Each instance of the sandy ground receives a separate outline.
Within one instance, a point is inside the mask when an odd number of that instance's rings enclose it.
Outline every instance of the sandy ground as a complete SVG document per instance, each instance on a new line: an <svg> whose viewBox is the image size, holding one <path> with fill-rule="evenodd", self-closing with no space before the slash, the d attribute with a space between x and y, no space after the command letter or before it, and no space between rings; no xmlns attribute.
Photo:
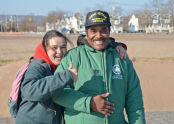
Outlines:
<svg viewBox="0 0 174 124"><path fill-rule="evenodd" d="M146 124L173 124L174 122L174 112L147 112L146 115ZM0 118L0 124L13 124L15 123L15 119L11 118Z"/></svg>
<svg viewBox="0 0 174 124"><path fill-rule="evenodd" d="M138 75L140 79L144 98L145 110L147 112L174 111L174 75L174 35L158 34L153 34L148 35L144 34L120 34L118 35L113 35L117 40L126 43L128 47L128 51L129 57L133 60L134 66ZM10 117L9 110L7 105L7 101L11 89L11 85L15 75L16 71L27 61L29 57L33 55L34 49L37 45L41 41L42 37L41 35L5 35L1 34L0 37L0 104L0 118L6 118ZM78 36L68 36L74 43ZM12 62L5 62L10 61Z"/></svg>

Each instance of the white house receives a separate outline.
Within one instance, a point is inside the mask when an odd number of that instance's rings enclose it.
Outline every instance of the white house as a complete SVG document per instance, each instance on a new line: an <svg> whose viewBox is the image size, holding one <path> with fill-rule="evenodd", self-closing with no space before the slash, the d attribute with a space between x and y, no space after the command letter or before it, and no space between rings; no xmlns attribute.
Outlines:
<svg viewBox="0 0 174 124"><path fill-rule="evenodd" d="M170 23L171 19L170 21L170 15L162 15L156 14L152 16L153 21L151 26L146 27L145 29L146 33L163 33L161 32L171 33L172 31L172 26L171 28Z"/></svg>
<svg viewBox="0 0 174 124"><path fill-rule="evenodd" d="M128 23L128 31L131 32L138 32L139 30L139 25L138 18L134 17L136 16L134 15L133 14Z"/></svg>
<svg viewBox="0 0 174 124"><path fill-rule="evenodd" d="M118 16L114 16L116 17L111 17L111 25L112 23L111 29L111 33L118 33L123 32L123 27L121 23L121 19L120 18L122 17Z"/></svg>
<svg viewBox="0 0 174 124"><path fill-rule="evenodd" d="M61 19L57 19L57 22L55 23L46 23L46 31L48 31L52 29L55 29L60 31L64 30L62 31L67 30L65 31L69 32L73 31L75 33L79 33L83 34L85 31L85 25L84 27L85 21L85 16L80 16L78 17L73 16L69 17L65 17Z"/></svg>
<svg viewBox="0 0 174 124"><path fill-rule="evenodd" d="M48 23L47 21L46 26L46 32L51 30L55 29L54 23Z"/></svg>

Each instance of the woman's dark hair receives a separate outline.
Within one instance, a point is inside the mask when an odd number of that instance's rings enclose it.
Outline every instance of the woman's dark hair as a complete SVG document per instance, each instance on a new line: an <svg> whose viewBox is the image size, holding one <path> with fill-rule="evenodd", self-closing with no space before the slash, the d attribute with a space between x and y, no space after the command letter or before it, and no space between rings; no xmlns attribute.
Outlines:
<svg viewBox="0 0 174 124"><path fill-rule="evenodd" d="M87 35L79 35L77 39L77 46L81 45L88 44L87 39L84 37Z"/></svg>
<svg viewBox="0 0 174 124"><path fill-rule="evenodd" d="M49 38L50 39L54 37L62 37L65 41L66 43L70 43L71 46L73 46L73 43L64 35L60 32L56 30L51 30L49 31L44 35L42 44L45 50L46 50L46 48L48 45Z"/></svg>

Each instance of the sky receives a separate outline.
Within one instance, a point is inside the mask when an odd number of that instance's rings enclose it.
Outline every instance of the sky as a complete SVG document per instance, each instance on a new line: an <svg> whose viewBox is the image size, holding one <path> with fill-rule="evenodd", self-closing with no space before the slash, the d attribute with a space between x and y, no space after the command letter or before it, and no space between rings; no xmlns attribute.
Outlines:
<svg viewBox="0 0 174 124"><path fill-rule="evenodd" d="M144 7L145 4L149 4L152 0L0 0L0 14L11 15L29 15L27 14L40 15L47 16L50 12L54 11L63 10L63 11L73 13L78 12L83 13L100 8L104 8L106 11L110 11L112 10L112 6L118 6L122 8L125 12L131 12L134 10L145 8Z"/></svg>

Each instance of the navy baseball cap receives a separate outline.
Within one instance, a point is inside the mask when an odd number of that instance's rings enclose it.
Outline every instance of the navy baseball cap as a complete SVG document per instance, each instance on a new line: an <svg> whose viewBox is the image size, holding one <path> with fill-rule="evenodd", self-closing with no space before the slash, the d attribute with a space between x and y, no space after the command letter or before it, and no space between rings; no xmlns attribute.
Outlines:
<svg viewBox="0 0 174 124"><path fill-rule="evenodd" d="M95 11L89 12L86 17L86 19L85 28L96 25L106 25L111 26L109 14L107 12L99 10L97 10Z"/></svg>

